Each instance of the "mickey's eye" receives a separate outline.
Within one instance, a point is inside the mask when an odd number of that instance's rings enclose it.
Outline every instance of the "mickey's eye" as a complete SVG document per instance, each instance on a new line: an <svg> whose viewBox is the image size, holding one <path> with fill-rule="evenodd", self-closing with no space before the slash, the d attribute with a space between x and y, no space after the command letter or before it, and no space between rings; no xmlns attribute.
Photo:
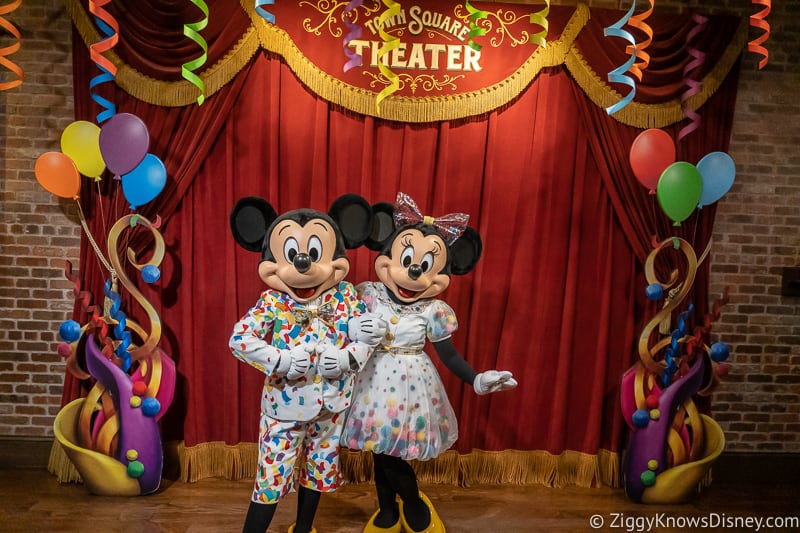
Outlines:
<svg viewBox="0 0 800 533"><path fill-rule="evenodd" d="M313 262L318 262L322 254L322 243L318 237L313 236L309 239L308 246L308 254Z"/></svg>
<svg viewBox="0 0 800 533"><path fill-rule="evenodd" d="M402 252L400 258L401 265L406 268L410 266L412 263L414 255L414 250L413 246L407 246Z"/></svg>
<svg viewBox="0 0 800 533"><path fill-rule="evenodd" d="M428 252L423 257L420 263L423 273L429 272L433 266L434 261L434 257L432 253Z"/></svg>
<svg viewBox="0 0 800 533"><path fill-rule="evenodd" d="M295 256L297 255L299 248L297 241L293 238L288 238L284 244L284 256L289 263L293 262Z"/></svg>

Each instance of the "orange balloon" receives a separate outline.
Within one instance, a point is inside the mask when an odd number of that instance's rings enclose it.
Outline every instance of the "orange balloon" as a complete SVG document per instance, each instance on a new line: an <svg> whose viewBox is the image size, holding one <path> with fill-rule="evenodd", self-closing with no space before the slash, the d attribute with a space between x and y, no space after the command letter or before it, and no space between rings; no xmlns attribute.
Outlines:
<svg viewBox="0 0 800 533"><path fill-rule="evenodd" d="M37 159L34 170L36 178L42 187L48 191L62 198L71 198L78 199L80 190L80 174L73 160L68 156L60 152L46 152Z"/></svg>

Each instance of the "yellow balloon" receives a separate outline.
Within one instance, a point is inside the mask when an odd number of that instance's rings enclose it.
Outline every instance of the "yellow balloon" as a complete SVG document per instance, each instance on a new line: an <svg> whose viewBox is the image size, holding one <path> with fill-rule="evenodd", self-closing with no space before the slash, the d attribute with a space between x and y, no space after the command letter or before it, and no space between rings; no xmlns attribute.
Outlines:
<svg viewBox="0 0 800 533"><path fill-rule="evenodd" d="M62 152L70 157L74 162L81 174L99 180L106 166L101 154L99 143L100 127L88 121L75 121L66 127L61 136L61 144Z"/></svg>

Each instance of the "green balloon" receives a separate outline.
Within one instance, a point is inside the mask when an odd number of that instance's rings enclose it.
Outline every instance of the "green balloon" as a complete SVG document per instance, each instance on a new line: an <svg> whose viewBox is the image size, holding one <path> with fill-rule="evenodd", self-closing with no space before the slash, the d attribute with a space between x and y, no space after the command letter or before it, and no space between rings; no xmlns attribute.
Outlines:
<svg viewBox="0 0 800 533"><path fill-rule="evenodd" d="M689 162L674 162L662 172L657 185L657 198L662 209L673 222L677 226L691 214L697 206L702 194L702 176L698 169Z"/></svg>

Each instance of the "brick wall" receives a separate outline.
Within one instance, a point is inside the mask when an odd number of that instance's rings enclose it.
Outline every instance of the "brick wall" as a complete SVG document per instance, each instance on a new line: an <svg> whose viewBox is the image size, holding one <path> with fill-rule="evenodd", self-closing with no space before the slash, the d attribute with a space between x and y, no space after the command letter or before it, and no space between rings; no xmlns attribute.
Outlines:
<svg viewBox="0 0 800 533"><path fill-rule="evenodd" d="M758 55L745 54L730 154L737 163L737 179L731 191L719 202L711 259L711 296L729 286L732 298L712 332L730 345L732 373L714 397L715 418L724 426L730 451L800 452L800 299L780 296L780 274L782 266L800 266L800 151L800 47L800 26L789 2L775 2L768 20L772 27L769 65L762 71L757 70ZM72 201L59 201L39 187L32 170L36 158L47 150L58 150L59 135L72 120L70 24L60 0L27 1L9 17L23 32L23 49L12 57L26 70L24 86L0 93L0 244L0 437L31 437L52 435L52 420L59 407L63 366L55 351L57 326L71 315L72 292L62 273L65 258L77 263L80 229ZM702 2L704 12L731 12L746 16L758 10L745 0ZM658 12L689 10L685 2L658 0ZM614 0L590 1L591 6L628 9L629 4Z"/></svg>

